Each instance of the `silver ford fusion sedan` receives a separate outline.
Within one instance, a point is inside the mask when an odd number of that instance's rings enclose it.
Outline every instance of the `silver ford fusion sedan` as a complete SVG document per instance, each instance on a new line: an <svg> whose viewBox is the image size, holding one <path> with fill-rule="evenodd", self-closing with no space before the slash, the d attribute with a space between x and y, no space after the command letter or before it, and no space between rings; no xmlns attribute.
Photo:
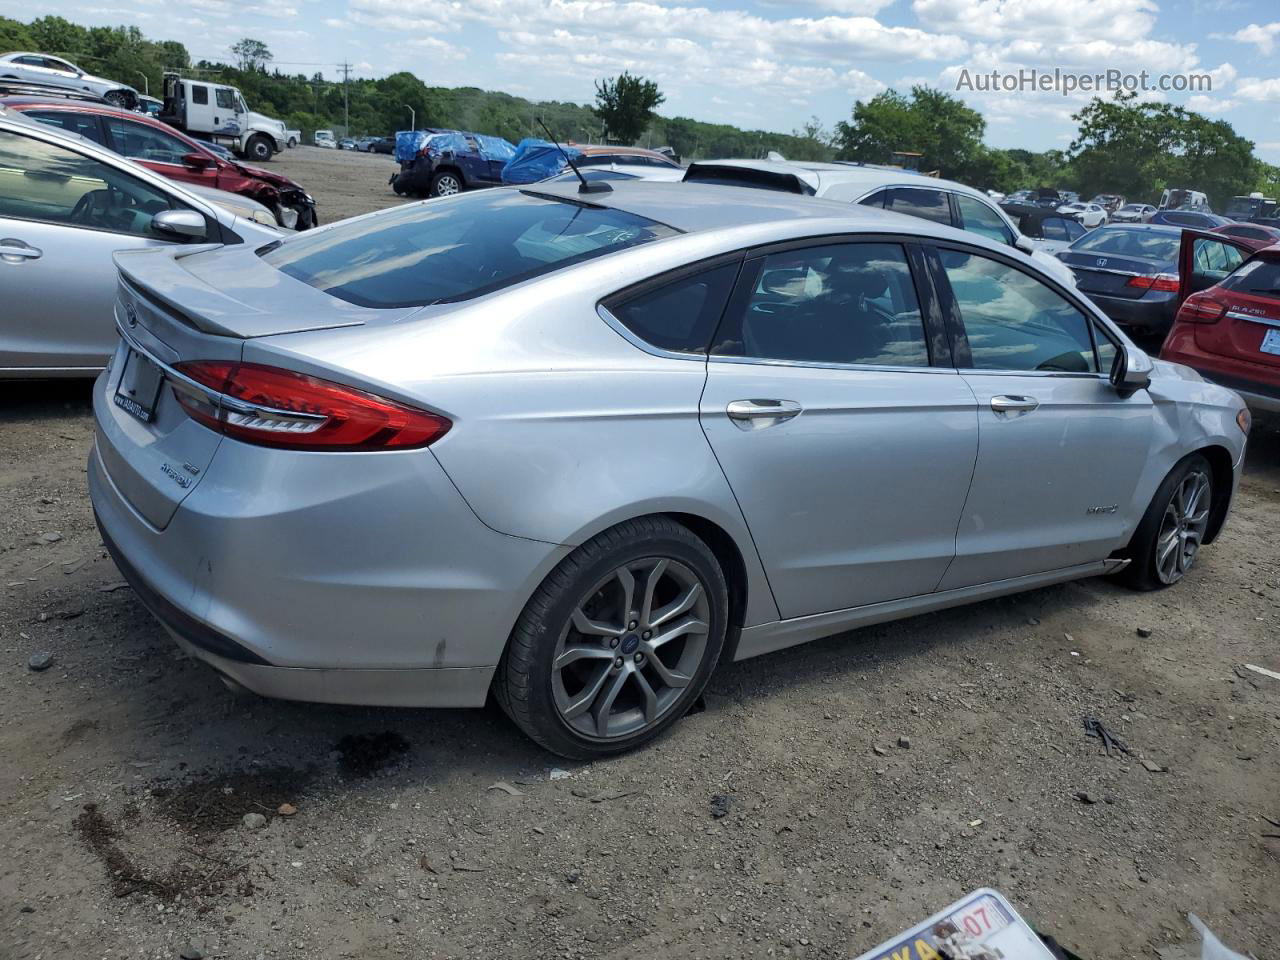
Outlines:
<svg viewBox="0 0 1280 960"><path fill-rule="evenodd" d="M180 644L235 684L271 696L327 702L419 706L481 706L491 691L525 733L553 752L584 759L619 752L653 739L689 709L717 663L755 656L855 627L1068 580L1113 572L1144 589L1175 584L1224 525L1250 425L1240 399L1185 368L1148 359L1102 313L1003 243L893 212L736 187L621 181L609 192L580 193L572 183L492 190L393 208L260 247L118 253L120 346L95 388L97 436L88 471L93 503L106 545L140 597Z"/></svg>

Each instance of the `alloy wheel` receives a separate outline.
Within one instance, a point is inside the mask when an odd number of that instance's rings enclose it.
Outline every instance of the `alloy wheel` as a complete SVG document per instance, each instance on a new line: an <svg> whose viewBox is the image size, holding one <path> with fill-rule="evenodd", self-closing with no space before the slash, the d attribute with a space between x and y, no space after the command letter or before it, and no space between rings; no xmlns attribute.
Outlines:
<svg viewBox="0 0 1280 960"><path fill-rule="evenodd" d="M691 568L672 558L643 558L617 567L580 598L560 636L553 659L551 683L555 705L563 722L579 735L599 740L631 736L657 723L679 700L701 665L708 643L711 607L707 589Z"/></svg>
<svg viewBox="0 0 1280 960"><path fill-rule="evenodd" d="M1178 485L1165 510L1156 544L1155 557L1156 571L1162 583L1173 584L1180 580L1193 565L1207 527L1211 504L1209 475L1199 469L1186 474Z"/></svg>
<svg viewBox="0 0 1280 960"><path fill-rule="evenodd" d="M454 195L460 192L460 184L453 176L445 175L439 178L436 187L436 192L438 196L449 196Z"/></svg>

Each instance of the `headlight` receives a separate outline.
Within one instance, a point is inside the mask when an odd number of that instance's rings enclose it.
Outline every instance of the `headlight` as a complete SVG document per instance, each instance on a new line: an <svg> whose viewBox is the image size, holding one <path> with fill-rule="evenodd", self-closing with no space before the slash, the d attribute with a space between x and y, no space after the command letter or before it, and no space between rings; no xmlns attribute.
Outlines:
<svg viewBox="0 0 1280 960"><path fill-rule="evenodd" d="M253 222L272 227L278 226L276 219L268 211L255 209L250 213L250 218Z"/></svg>
<svg viewBox="0 0 1280 960"><path fill-rule="evenodd" d="M280 207L281 215L282 225L289 229L296 229L299 217L297 210L286 207Z"/></svg>
<svg viewBox="0 0 1280 960"><path fill-rule="evenodd" d="M1244 434L1248 435L1251 428L1251 415L1248 407L1243 407L1238 412L1236 416L1236 421L1238 426Z"/></svg>

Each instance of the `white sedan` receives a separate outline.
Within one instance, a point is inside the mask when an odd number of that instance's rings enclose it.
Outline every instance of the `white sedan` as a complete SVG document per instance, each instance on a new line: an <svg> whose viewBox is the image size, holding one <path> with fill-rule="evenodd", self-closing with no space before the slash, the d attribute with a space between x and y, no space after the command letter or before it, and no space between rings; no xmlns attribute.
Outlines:
<svg viewBox="0 0 1280 960"><path fill-rule="evenodd" d="M1087 229L1092 229L1107 222L1108 216L1106 209L1099 204L1086 202L1074 202L1057 207L1057 212L1071 217L1082 223Z"/></svg>

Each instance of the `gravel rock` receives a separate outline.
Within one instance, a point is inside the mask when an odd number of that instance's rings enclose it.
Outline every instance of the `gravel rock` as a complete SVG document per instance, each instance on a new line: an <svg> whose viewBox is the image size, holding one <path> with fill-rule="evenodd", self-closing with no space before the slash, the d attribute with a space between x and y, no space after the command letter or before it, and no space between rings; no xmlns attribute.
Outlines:
<svg viewBox="0 0 1280 960"><path fill-rule="evenodd" d="M245 814L242 818L242 822L245 827L251 830L259 830L266 826L267 820L263 814L252 812Z"/></svg>
<svg viewBox="0 0 1280 960"><path fill-rule="evenodd" d="M910 737L900 736L897 742L898 747L902 749L910 749L911 745Z"/></svg>
<svg viewBox="0 0 1280 960"><path fill-rule="evenodd" d="M1150 627L1140 626L1136 628L1136 635L1143 638L1148 638L1152 636L1153 631Z"/></svg>
<svg viewBox="0 0 1280 960"><path fill-rule="evenodd" d="M297 808L291 804L287 803L282 803L277 809L277 814L283 817L293 817L297 812Z"/></svg>
<svg viewBox="0 0 1280 960"><path fill-rule="evenodd" d="M711 814L713 818L719 819L724 817L729 813L732 801L732 796L719 794L711 797Z"/></svg>
<svg viewBox="0 0 1280 960"><path fill-rule="evenodd" d="M49 668L54 662L55 658L53 652L48 650L37 652L31 655L28 660L28 666L31 671L40 672Z"/></svg>

